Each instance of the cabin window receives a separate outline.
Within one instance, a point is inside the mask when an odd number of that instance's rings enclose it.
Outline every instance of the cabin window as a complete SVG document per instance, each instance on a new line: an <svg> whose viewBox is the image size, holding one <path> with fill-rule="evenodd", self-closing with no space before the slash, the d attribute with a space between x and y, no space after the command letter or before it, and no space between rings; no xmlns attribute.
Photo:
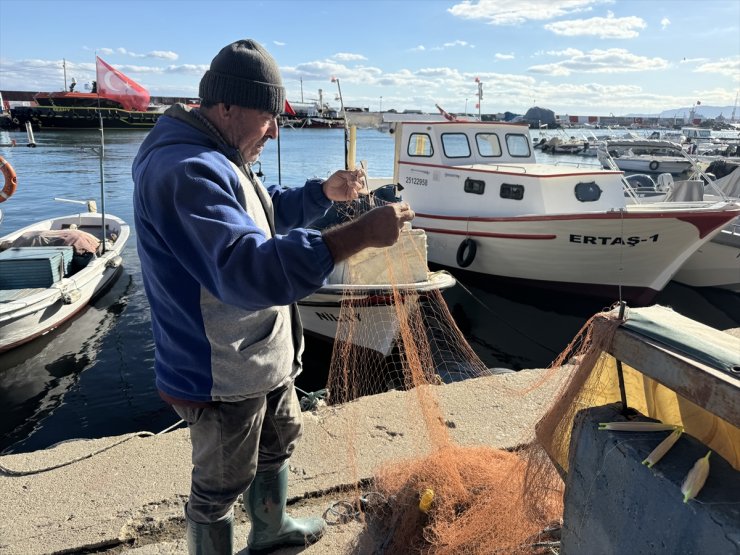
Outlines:
<svg viewBox="0 0 740 555"><path fill-rule="evenodd" d="M467 135L463 133L445 133L441 135L441 140L444 153L447 158L465 158L470 157L471 153Z"/></svg>
<svg viewBox="0 0 740 555"><path fill-rule="evenodd" d="M574 189L576 199L582 202L593 202L599 200L602 193L602 191L598 185L594 182L581 182L576 185Z"/></svg>
<svg viewBox="0 0 740 555"><path fill-rule="evenodd" d="M483 157L500 157L502 153L500 141L498 135L491 133L478 133L476 136L476 142L479 154Z"/></svg>
<svg viewBox="0 0 740 555"><path fill-rule="evenodd" d="M512 184L502 183L500 190L500 197L504 199L522 200L524 195L524 186L517 184Z"/></svg>
<svg viewBox="0 0 740 555"><path fill-rule="evenodd" d="M485 182L482 180L478 180L467 178L464 183L464 192L468 193L483 195L485 191Z"/></svg>
<svg viewBox="0 0 740 555"><path fill-rule="evenodd" d="M506 134L506 140L507 148L511 157L528 157L531 155L530 142L527 136L520 134Z"/></svg>
<svg viewBox="0 0 740 555"><path fill-rule="evenodd" d="M431 157L433 154L433 150L431 138L428 134L420 133L412 133L409 138L407 154L412 157Z"/></svg>

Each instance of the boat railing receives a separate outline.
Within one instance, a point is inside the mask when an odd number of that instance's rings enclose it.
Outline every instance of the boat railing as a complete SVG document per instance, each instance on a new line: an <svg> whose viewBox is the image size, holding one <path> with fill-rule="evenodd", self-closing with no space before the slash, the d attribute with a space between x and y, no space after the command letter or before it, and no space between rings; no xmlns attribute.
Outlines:
<svg viewBox="0 0 740 555"><path fill-rule="evenodd" d="M597 169L602 169L602 165L588 162L584 162L564 161L559 160L552 165L559 166L565 166L578 168Z"/></svg>

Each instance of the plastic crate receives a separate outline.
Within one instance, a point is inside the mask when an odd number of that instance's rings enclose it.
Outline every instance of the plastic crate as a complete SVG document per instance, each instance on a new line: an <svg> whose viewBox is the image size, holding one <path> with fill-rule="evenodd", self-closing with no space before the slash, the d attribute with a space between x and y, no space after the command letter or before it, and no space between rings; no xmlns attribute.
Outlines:
<svg viewBox="0 0 740 555"><path fill-rule="evenodd" d="M73 255L73 246L61 246L59 247L22 247L8 249L0 253L0 289L48 288L70 273Z"/></svg>

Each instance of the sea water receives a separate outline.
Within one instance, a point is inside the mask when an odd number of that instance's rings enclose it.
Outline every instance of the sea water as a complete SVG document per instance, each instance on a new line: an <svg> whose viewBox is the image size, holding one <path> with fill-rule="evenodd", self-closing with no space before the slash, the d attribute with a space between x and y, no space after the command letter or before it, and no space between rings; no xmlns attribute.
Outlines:
<svg viewBox="0 0 740 555"><path fill-rule="evenodd" d="M37 148L26 147L25 132L0 132L0 144L9 144L13 138L20 147L0 147L0 155L10 162L18 174L18 190L12 198L0 205L4 218L0 226L0 236L42 219L84 210L84 205L53 200L57 198L81 201L96 200L99 209L122 218L131 225L131 236L123 254L124 272L110 290L71 322L31 343L0 355L0 453L25 452L43 448L68 439L110 436L140 431L158 432L174 424L179 418L159 397L154 386L154 347L151 335L148 304L143 289L133 221L131 163L147 131L110 131L105 132L103 175L105 203L101 201L100 133L96 131L43 131L35 133ZM594 312L606 307L592 301L509 286L505 291L460 279L457 286L443 293L456 322L476 352L488 367L518 369L548 366ZM295 187L311 177L325 177L344 165L344 131L340 129L283 129L279 141L269 141L258 167L266 183ZM656 301L717 329L740 327L740 298L735 294L717 289L695 289L671 282ZM365 160L371 176L392 176L394 136L374 130L358 130L356 160ZM324 386L331 356L331 345L308 337L304 358L305 368L298 385L313 392ZM595 163L584 158L556 156L559 162Z"/></svg>

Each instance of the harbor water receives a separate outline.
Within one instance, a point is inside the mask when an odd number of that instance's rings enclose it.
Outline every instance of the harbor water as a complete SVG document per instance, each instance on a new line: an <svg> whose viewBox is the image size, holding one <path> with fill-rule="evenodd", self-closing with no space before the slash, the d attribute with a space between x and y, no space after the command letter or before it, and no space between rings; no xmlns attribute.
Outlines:
<svg viewBox="0 0 740 555"><path fill-rule="evenodd" d="M34 451L68 439L101 437L141 431L160 432L179 420L175 414L156 394L153 371L154 348L151 336L148 305L143 288L133 225L131 164L146 131L106 131L104 164L105 210L132 224L131 237L123 253L124 271L114 285L90 307L58 329L28 344L0 355L0 454ZM460 278L458 285L443 294L456 322L487 367L517 369L549 366L593 313L607 307L608 303L515 287L492 287ZM19 147L0 147L0 155L10 162L18 174L18 189L13 197L0 205L4 217L0 226L0 236L39 220L84 210L84 206L54 200L58 198L82 201L94 199L102 210L100 190L99 131L45 131L36 133L37 148L27 147L25 132L0 132L0 144L9 144L14 139ZM312 176L324 177L344 165L344 131L340 129L283 129L279 140L268 143L260 165L266 184L299 185ZM740 296L724 290L692 288L671 282L655 301L717 329L740 328ZM393 136L374 130L357 130L357 160L366 160L371 176L392 176ZM329 366L331 345L308 337L304 356L305 368L299 384L306 390L321 389ZM558 162L583 163L585 159L557 155Z"/></svg>

